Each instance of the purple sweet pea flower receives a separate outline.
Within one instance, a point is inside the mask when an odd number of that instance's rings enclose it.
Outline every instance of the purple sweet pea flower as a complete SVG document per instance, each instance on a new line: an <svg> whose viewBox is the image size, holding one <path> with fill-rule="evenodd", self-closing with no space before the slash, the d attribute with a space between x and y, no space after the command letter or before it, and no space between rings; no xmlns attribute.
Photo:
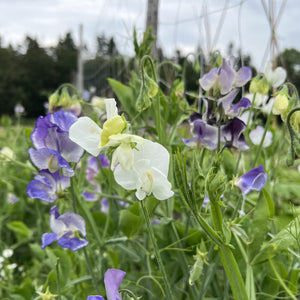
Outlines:
<svg viewBox="0 0 300 300"><path fill-rule="evenodd" d="M104 277L104 281L107 299L108 300L122 300L122 299L118 290L124 277L126 273L126 272L123 271L118 269L108 269L105 274ZM96 295L94 296L88 296L87 300L103 300L105 299L101 296Z"/></svg>
<svg viewBox="0 0 300 300"><path fill-rule="evenodd" d="M261 165L257 167L252 169L240 177L236 179L234 185L240 188L241 191L244 196L253 190L260 191L264 186L267 180L267 174L264 170L263 166Z"/></svg>
<svg viewBox="0 0 300 300"><path fill-rule="evenodd" d="M58 198L58 193L66 188L70 187L70 177L60 176L60 171L58 171L51 173L47 170L41 170L38 175L35 176L33 181L29 183L26 190L28 197L33 199L36 198L40 199L49 203L51 203Z"/></svg>
<svg viewBox="0 0 300 300"><path fill-rule="evenodd" d="M41 148L37 150L30 148L28 152L30 156L31 160L36 167L40 169L48 169L51 173L55 172L60 169L62 169L62 172L64 176L68 177L72 177L74 174L74 172L67 161L56 151L51 149L45 148Z"/></svg>
<svg viewBox="0 0 300 300"><path fill-rule="evenodd" d="M229 143L231 147L232 146L237 148L241 150L248 150L249 146L246 144L243 132L246 127L245 123L241 120L237 118L233 118L228 124L221 126L221 141L224 142Z"/></svg>
<svg viewBox="0 0 300 300"><path fill-rule="evenodd" d="M53 206L50 211L50 227L54 233L47 233L43 234L42 239L42 244L41 248L43 249L52 243L57 240L57 242L61 247L70 249L74 252L86 246L89 242L84 239L80 239L74 236L78 230L84 236L86 235L85 222L83 218L79 215L72 212L67 212L61 215L60 215L56 206Z"/></svg>
<svg viewBox="0 0 300 300"><path fill-rule="evenodd" d="M249 108L251 105L251 101L248 99L244 97L236 103L232 104L239 91L239 89L233 89L230 93L223 97L217 100L218 104L218 105L222 104L225 114L226 115L230 117L236 117L240 114L242 110Z"/></svg>
<svg viewBox="0 0 300 300"><path fill-rule="evenodd" d="M183 139L183 142L188 146L202 145L209 150L214 150L217 148L218 140L218 128L215 126L210 125L200 119L196 119L192 124L192 133L195 137L191 139Z"/></svg>
<svg viewBox="0 0 300 300"><path fill-rule="evenodd" d="M68 162L78 162L80 159L84 151L80 146L73 142L69 138L69 129L73 123L77 121L78 118L70 112L64 111L59 111L53 114L49 114L45 117L40 117L37 119L35 127L31 135L31 139L33 144L36 149L47 148L53 150L57 152Z"/></svg>
<svg viewBox="0 0 300 300"><path fill-rule="evenodd" d="M109 167L110 165L109 159L103 154L101 154L97 157L90 156L87 161L88 162L86 172L86 179L93 184L98 184L98 183L95 179L96 175L99 173L100 169L99 161L102 167Z"/></svg>
<svg viewBox="0 0 300 300"><path fill-rule="evenodd" d="M220 68L214 68L207 73L202 76L199 81L201 86L205 91L209 91L211 89L215 90L219 90L222 95L229 93L233 88L237 87L241 87L247 83L251 79L252 75L251 69L247 67L241 67L236 73L235 68L237 59L232 56L227 60L224 59Z"/></svg>

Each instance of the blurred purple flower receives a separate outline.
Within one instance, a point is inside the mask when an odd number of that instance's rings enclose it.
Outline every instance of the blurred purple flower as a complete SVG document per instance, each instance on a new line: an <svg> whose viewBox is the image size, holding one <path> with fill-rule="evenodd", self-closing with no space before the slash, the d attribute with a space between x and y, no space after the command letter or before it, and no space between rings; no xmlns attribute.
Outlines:
<svg viewBox="0 0 300 300"><path fill-rule="evenodd" d="M108 269L105 274L104 277L104 281L106 293L107 300L122 300L122 299L118 290L125 275L127 273L123 271L118 269ZM88 296L87 300L104 300L103 296L93 295L89 296Z"/></svg>
<svg viewBox="0 0 300 300"><path fill-rule="evenodd" d="M33 199L36 198L40 199L49 203L51 203L58 198L58 193L66 188L70 187L70 177L60 176L60 171L58 171L51 173L47 170L41 170L38 175L35 176L33 181L29 183L26 190L28 197Z"/></svg>
<svg viewBox="0 0 300 300"><path fill-rule="evenodd" d="M264 186L267 180L267 174L264 170L263 166L261 165L257 167L252 169L240 177L236 179L234 185L240 188L241 191L244 196L253 190L260 191Z"/></svg>
<svg viewBox="0 0 300 300"><path fill-rule="evenodd" d="M237 87L241 87L247 83L252 77L252 72L250 68L246 67L242 67L237 71L235 71L237 60L235 57L231 56L228 60L224 59L223 60L221 67L212 69L207 73L202 76L199 81L202 88L206 91L213 89L214 91L219 90L222 95L229 93L233 88Z"/></svg>
<svg viewBox="0 0 300 300"><path fill-rule="evenodd" d="M61 215L60 215L58 211L57 206L53 206L50 211L50 227L54 233L47 233L43 234L42 239L42 244L41 248L43 249L55 241L62 247L71 249L74 252L84 247L89 243L84 239L80 239L74 236L78 230L84 237L86 234L85 221L81 216L72 212L67 212Z"/></svg>

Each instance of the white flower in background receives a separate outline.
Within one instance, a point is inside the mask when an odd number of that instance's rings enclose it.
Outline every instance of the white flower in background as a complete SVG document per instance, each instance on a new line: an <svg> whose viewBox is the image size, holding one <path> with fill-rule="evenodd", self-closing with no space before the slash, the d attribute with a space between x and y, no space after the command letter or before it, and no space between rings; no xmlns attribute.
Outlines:
<svg viewBox="0 0 300 300"><path fill-rule="evenodd" d="M262 139L264 132L264 128L261 126L257 126L255 129L250 132L249 136L253 144L259 146ZM268 131L267 132L263 143L263 147L265 148L270 146L272 142L272 138L273 136L272 132Z"/></svg>
<svg viewBox="0 0 300 300"><path fill-rule="evenodd" d="M12 149L8 147L4 146L6 147L3 147L0 151L0 158L3 158L5 160L10 160L14 158L14 153Z"/></svg>
<svg viewBox="0 0 300 300"><path fill-rule="evenodd" d="M93 96L91 100L91 104L93 108L93 109L96 113L98 118L103 115L104 115L105 111L105 99L97 96Z"/></svg>
<svg viewBox="0 0 300 300"><path fill-rule="evenodd" d="M281 67L278 67L274 70L272 70L272 62L268 62L267 66L264 72L264 74L271 86L276 88L283 84L285 82L286 78L287 75L286 70Z"/></svg>
<svg viewBox="0 0 300 300"><path fill-rule="evenodd" d="M18 264L15 263L7 265L7 269L10 270L12 270L16 268L18 266L16 265Z"/></svg>
<svg viewBox="0 0 300 300"><path fill-rule="evenodd" d="M25 111L25 109L21 104L17 104L14 108L14 112L17 117L22 115Z"/></svg>
<svg viewBox="0 0 300 300"><path fill-rule="evenodd" d="M255 94L248 94L244 96L249 99L252 103L253 102L253 98L254 100L254 107L261 110L263 112L267 114L270 114L272 110L274 101L274 98L269 99L269 97L268 95L264 95L257 92L254 99L254 95Z"/></svg>
<svg viewBox="0 0 300 300"><path fill-rule="evenodd" d="M79 145L88 152L94 156L98 156L101 151L110 147L117 147L112 158L112 169L115 163L120 163L124 169L127 170L132 167L133 159L133 153L132 144L136 144L140 145L144 143L144 139L138 136L123 133L127 127L127 123L124 117L118 115L116 103L114 99L105 99L107 117L107 121L103 125L103 129L100 128L93 120L88 117L81 117L70 127L69 136L71 140Z"/></svg>
<svg viewBox="0 0 300 300"><path fill-rule="evenodd" d="M132 169L128 171L124 170L121 165L117 165L114 171L114 176L117 183L127 190L136 190L136 196L140 201L152 193L157 200L164 200L173 196L173 191L171 191L171 184L168 180L169 158L169 152L161 145L145 139L144 145L138 145L136 149L133 150L134 154L133 165Z"/></svg>
<svg viewBox="0 0 300 300"><path fill-rule="evenodd" d="M5 249L4 251L3 249L2 255L4 258L8 258L12 256L13 254L13 250L11 249Z"/></svg>

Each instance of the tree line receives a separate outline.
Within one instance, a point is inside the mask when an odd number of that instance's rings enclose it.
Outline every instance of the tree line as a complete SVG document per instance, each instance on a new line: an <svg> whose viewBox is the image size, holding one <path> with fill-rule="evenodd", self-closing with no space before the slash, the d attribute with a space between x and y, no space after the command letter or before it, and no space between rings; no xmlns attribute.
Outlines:
<svg viewBox="0 0 300 300"><path fill-rule="evenodd" d="M24 43L21 47L14 48L13 46L4 47L0 44L0 115L13 115L15 106L20 103L25 109L27 118L35 118L40 115L44 115L45 111L44 104L48 101L48 96L52 93L63 83L76 83L77 59L77 48L72 37L71 33L67 33L63 38L59 39L56 47L46 48L41 47L36 39L27 36ZM95 94L103 96L113 96L112 91L107 81L108 77L115 78L122 82L127 82L130 75L131 70L138 67L134 64L134 58L129 59L121 55L112 37L108 38L104 35L96 37L97 45L95 56L85 61L84 66L85 81L84 85L87 90L92 87L96 88ZM290 81L300 90L300 52L295 49L285 49L278 58L278 64L284 66L287 70ZM193 60L188 60L177 50L176 57L171 60L184 68L184 80L186 84L185 88L190 91L197 91L199 75L199 66L195 62L200 61L198 56ZM166 66L161 69L160 75L167 88L167 83L174 79L175 74L171 67ZM162 49L158 49L158 63L169 58L164 57ZM251 66L251 56L245 56L244 64ZM240 53L233 53L233 46L229 45L227 54L234 54L238 55Z"/></svg>

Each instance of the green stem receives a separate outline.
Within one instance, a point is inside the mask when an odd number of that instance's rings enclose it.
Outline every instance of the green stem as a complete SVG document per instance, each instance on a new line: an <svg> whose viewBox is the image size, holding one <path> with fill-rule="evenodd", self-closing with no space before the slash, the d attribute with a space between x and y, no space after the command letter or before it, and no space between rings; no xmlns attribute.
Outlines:
<svg viewBox="0 0 300 300"><path fill-rule="evenodd" d="M146 224L149 235L154 248L155 255L158 263L158 265L164 281L168 299L171 300L173 299L171 288L168 280L164 266L162 262L161 256L160 253L156 240L151 223L147 208L145 205L143 199L141 202L140 201L143 214Z"/></svg>
<svg viewBox="0 0 300 300"><path fill-rule="evenodd" d="M287 287L277 270L271 258L270 251L270 247L268 251L268 256L269 262L274 273L277 279L286 292L293 300L297 300L297 299L290 289Z"/></svg>
<svg viewBox="0 0 300 300"><path fill-rule="evenodd" d="M57 258L56 265L56 280L57 288L58 300L61 300L60 282L59 271L59 260L60 262L59 258Z"/></svg>
<svg viewBox="0 0 300 300"><path fill-rule="evenodd" d="M91 262L90 262L86 249L84 248L86 247L82 248L84 253L85 258L89 272L92 279L93 284L95 289L98 295L99 294L100 296L100 291L98 287L97 281L94 274L91 264Z"/></svg>
<svg viewBox="0 0 300 300"><path fill-rule="evenodd" d="M265 137L270 125L272 117L272 113L270 112L268 116L267 121L265 126L263 135L258 149L256 153L256 156L253 162L252 163L252 168L254 168L254 166L255 166L260 154L261 150L262 150Z"/></svg>

